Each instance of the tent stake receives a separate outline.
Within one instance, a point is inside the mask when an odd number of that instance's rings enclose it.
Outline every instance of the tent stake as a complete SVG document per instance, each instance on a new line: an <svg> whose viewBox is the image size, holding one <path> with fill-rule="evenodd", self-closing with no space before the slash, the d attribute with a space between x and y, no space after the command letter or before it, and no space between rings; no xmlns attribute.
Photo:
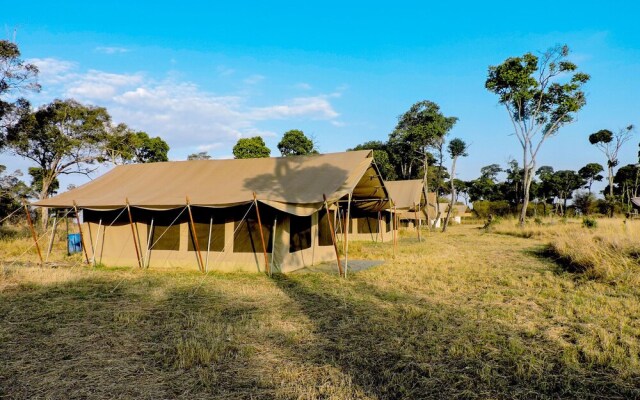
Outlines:
<svg viewBox="0 0 640 400"><path fill-rule="evenodd" d="M201 253L198 239L196 231L193 217L188 196L186 198L186 203L190 221L190 226L194 242L194 246L197 252L197 256L199 264L199 268L201 272L204 272L204 265Z"/></svg>
<svg viewBox="0 0 640 400"><path fill-rule="evenodd" d="M80 236L81 242L81 247L82 247L86 262L86 264L89 264L89 260L88 255L85 244L81 225L79 217L79 213L75 199L73 202L74 210L76 214L76 220Z"/></svg>
<svg viewBox="0 0 640 400"><path fill-rule="evenodd" d="M43 263L43 259L38 242L37 237L30 214L27 203L23 199L23 203L25 210L27 218L34 241L35 246L40 260L40 265L42 268L44 261Z"/></svg>
<svg viewBox="0 0 640 400"><path fill-rule="evenodd" d="M130 204L129 203L128 199L127 197L126 202L126 203L130 225L132 233L133 244L134 244L137 260L139 268L142 268L142 264L140 259L139 242L137 238L134 226L133 221Z"/></svg>
<svg viewBox="0 0 640 400"><path fill-rule="evenodd" d="M271 276L271 268L270 270L268 259L264 236L262 228L261 219L258 206L257 197L255 192L253 192L254 201L256 209L256 212L258 220L260 235L264 254L265 264L265 269L268 275Z"/></svg>
<svg viewBox="0 0 640 400"><path fill-rule="evenodd" d="M45 260L46 261L48 261L48 259L52 251L53 245L54 240L56 232L58 219L57 218L57 211L54 217L53 225L52 230L51 236L48 247L47 254Z"/></svg>
<svg viewBox="0 0 640 400"><path fill-rule="evenodd" d="M334 231L332 222L330 217L330 213L327 201L326 195L324 193L323 195L324 203L327 213L327 220L328 220L331 233L331 236L332 242L336 256L338 268L339 270L339 274L342 278L343 274L343 270L336 241L336 236Z"/></svg>

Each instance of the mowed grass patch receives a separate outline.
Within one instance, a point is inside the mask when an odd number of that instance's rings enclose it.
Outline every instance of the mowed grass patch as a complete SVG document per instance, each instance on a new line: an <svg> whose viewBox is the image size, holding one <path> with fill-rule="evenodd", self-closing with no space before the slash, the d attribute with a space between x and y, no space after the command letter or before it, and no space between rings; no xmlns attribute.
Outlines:
<svg viewBox="0 0 640 400"><path fill-rule="evenodd" d="M536 256L545 247L544 241L487 233L472 226L455 226L446 234L424 232L422 243L410 232L402 233L395 257L392 244L351 243L350 258L388 259L384 265L350 275L347 280L326 274L264 275L149 271L101 268L17 268L6 273L0 291L0 398L329 398L338 399L361 398L627 398L640 396L640 297L637 289L629 285L613 285L594 280L580 281L547 258ZM47 270L56 278L45 279Z"/></svg>

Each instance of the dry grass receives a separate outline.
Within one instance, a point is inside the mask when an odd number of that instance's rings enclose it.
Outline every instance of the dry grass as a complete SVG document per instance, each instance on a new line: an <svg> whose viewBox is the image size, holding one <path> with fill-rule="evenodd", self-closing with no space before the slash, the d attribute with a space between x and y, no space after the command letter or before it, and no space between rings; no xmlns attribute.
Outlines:
<svg viewBox="0 0 640 400"><path fill-rule="evenodd" d="M593 280L580 280L540 254L545 241L486 233L474 227L456 226L446 234L428 233L420 244L411 233L402 235L395 261L391 244L353 243L352 258L390 259L385 265L350 275L348 281L329 274L299 274L269 277L251 274L210 274L205 278L197 273L98 268L10 268L0 284L0 398L240 398L325 399L466 398L640 398L640 290L632 285L612 285Z"/></svg>
<svg viewBox="0 0 640 400"><path fill-rule="evenodd" d="M582 219L554 220L548 220L538 224L529 224L523 229L519 228L515 220L502 221L491 229L496 233L531 238L540 238L549 243L549 254L555 257L566 266L569 270L580 273L587 278L594 279L613 284L620 284L636 286L640 284L640 265L638 261L640 257L640 220L629 220L602 218L597 220L597 227L593 228L582 227Z"/></svg>

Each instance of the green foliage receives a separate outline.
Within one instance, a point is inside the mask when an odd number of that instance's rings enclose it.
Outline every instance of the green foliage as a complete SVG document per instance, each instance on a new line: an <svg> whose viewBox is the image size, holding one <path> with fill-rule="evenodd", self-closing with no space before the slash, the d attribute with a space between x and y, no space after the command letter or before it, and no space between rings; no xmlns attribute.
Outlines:
<svg viewBox="0 0 640 400"><path fill-rule="evenodd" d="M477 201L473 203L473 210L479 218L486 218L490 215L497 216L506 216L511 214L512 210L511 206L506 200L490 201L483 200L481 201Z"/></svg>
<svg viewBox="0 0 640 400"><path fill-rule="evenodd" d="M450 141L447 147L450 156L453 160L459 157L465 157L468 155L466 151L467 147L466 143L462 140L458 138L455 138Z"/></svg>
<svg viewBox="0 0 640 400"><path fill-rule="evenodd" d="M115 164L140 163L161 162L168 161L168 156L169 146L164 140L159 137L151 138L146 132L138 131L134 131L128 128L126 124L121 123L115 127L111 127L105 138L103 158Z"/></svg>
<svg viewBox="0 0 640 400"><path fill-rule="evenodd" d="M238 159L259 158L266 158L270 156L270 149L266 145L264 141L259 135L255 137L247 138L243 138L239 139L233 149L234 158Z"/></svg>
<svg viewBox="0 0 640 400"><path fill-rule="evenodd" d="M277 145L277 146L283 157L301 155L318 154L313 141L305 135L303 131L294 129L286 132L281 140Z"/></svg>
<svg viewBox="0 0 640 400"><path fill-rule="evenodd" d="M594 181L602 181L604 177L599 174L605 170L602 165L598 163L588 163L578 171L578 173L582 179L583 179L587 182L586 187L591 193L591 188Z"/></svg>
<svg viewBox="0 0 640 400"><path fill-rule="evenodd" d="M0 164L0 219L4 218L16 209L21 206L21 201L31 195L31 191L20 178L23 174L18 170L17 170L10 174L6 174L6 166Z"/></svg>
<svg viewBox="0 0 640 400"><path fill-rule="evenodd" d="M87 173L92 170L91 165L102 160L102 153L107 137L107 127L111 118L104 108L83 105L74 100L55 100L35 111L23 113L17 123L8 130L6 137L6 144L15 155L32 160L41 171L41 184L39 198L46 198L54 181L61 175L72 173Z"/></svg>
<svg viewBox="0 0 640 400"><path fill-rule="evenodd" d="M373 154L375 162L379 169L384 180L397 180L396 167L392 162L389 153L389 145L380 141L369 141L362 144L358 145L351 149L346 150L348 151L365 150L373 150Z"/></svg>
<svg viewBox="0 0 640 400"><path fill-rule="evenodd" d="M195 153L188 155L187 160L208 160L212 158L207 152L204 151L202 152Z"/></svg>
<svg viewBox="0 0 640 400"><path fill-rule="evenodd" d="M43 191L43 172L42 168L38 167L29 167L28 172L32 178L31 187L37 194ZM47 192L47 197L56 194L59 187L59 179L54 179L49 185Z"/></svg>
<svg viewBox="0 0 640 400"><path fill-rule="evenodd" d="M20 58L21 54L16 44L6 40L0 40L0 135L4 135L4 131L8 126L10 121L15 113L22 112L30 106L24 98L15 99L15 94L25 90L40 91L40 86L36 80L38 69L35 64L26 63ZM3 144L3 138L0 136L0 149Z"/></svg>
<svg viewBox="0 0 640 400"><path fill-rule="evenodd" d="M579 192L574 195L573 203L574 207L584 215L589 215L594 211L596 202L596 198L592 193L588 192Z"/></svg>
<svg viewBox="0 0 640 400"><path fill-rule="evenodd" d="M613 139L613 133L609 130L605 129L597 131L589 136L589 142L592 144L605 143L610 143Z"/></svg>
<svg viewBox="0 0 640 400"><path fill-rule="evenodd" d="M597 226L598 224L596 219L589 217L584 217L582 221L582 226L586 228L593 229L597 228Z"/></svg>
<svg viewBox="0 0 640 400"><path fill-rule="evenodd" d="M490 66L485 86L489 91L498 95L500 104L505 106L515 129L515 135L523 149L523 162L522 167L524 171L522 190L523 207L520 217L520 223L523 227L533 177L531 173L536 163L537 153L546 139L558 133L559 129L574 120L574 115L587 103L582 87L590 78L587 74L576 72L578 66L566 60L570 50L566 45L553 47L543 54L541 58L529 53L519 57L510 57L498 66Z"/></svg>

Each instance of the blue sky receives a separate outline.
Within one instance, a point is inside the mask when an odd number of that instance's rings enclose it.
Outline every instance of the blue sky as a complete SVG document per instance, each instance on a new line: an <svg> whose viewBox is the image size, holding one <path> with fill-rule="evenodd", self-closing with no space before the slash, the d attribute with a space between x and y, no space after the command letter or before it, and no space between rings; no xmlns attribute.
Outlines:
<svg viewBox="0 0 640 400"><path fill-rule="evenodd" d="M529 51L539 53L556 44L569 44L573 59L592 79L586 87L587 105L578 115L577 121L544 145L538 165L551 165L557 169L577 169L589 162L604 162L602 155L587 142L588 134L603 128L615 130L631 123L640 124L640 32L636 21L640 8L635 2L579 2L494 3L364 2L181 2L44 2L13 3L10 14L4 16L5 38L15 38L25 58L40 64L43 92L29 97L38 105L56 98L73 97L84 102L107 107L115 120L164 138L171 145L170 159L179 160L194 152L205 150L216 158L229 157L236 139L261 134L277 156L276 144L284 131L297 128L314 137L322 152L342 151L367 140L385 140L401 114L415 102L425 99L439 103L444 114L460 118L450 137L461 137L471 145L468 157L459 163L459 179L474 179L482 166L521 157L505 111L484 87L488 66ZM636 163L640 130L622 152L621 165ZM12 168L26 169L27 162L2 156L0 162Z"/></svg>

